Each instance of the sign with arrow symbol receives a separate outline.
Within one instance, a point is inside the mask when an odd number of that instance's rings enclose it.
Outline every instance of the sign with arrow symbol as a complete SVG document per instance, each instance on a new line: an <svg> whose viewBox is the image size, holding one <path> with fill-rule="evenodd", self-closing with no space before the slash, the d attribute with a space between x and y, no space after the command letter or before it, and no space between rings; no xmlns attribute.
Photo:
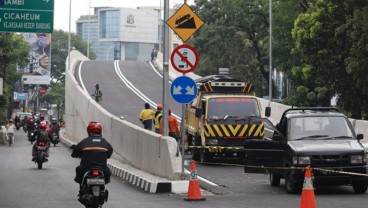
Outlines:
<svg viewBox="0 0 368 208"><path fill-rule="evenodd" d="M194 100L197 95L197 91L198 89L196 84L194 80L187 76L179 76L172 82L170 91L172 97L175 101L179 103L184 104L188 103Z"/></svg>

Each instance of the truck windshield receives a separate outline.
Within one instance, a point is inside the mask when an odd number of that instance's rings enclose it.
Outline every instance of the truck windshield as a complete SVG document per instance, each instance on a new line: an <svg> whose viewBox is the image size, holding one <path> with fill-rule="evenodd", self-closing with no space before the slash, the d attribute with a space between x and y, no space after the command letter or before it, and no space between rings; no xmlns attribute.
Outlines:
<svg viewBox="0 0 368 208"><path fill-rule="evenodd" d="M215 98L210 98L208 102L208 114L207 118L210 119L229 118L237 118L247 116L260 116L257 100L253 98L237 97L217 97Z"/></svg>
<svg viewBox="0 0 368 208"><path fill-rule="evenodd" d="M311 117L296 117L290 119L289 134L289 140L299 140L306 139L310 140L313 139L317 140L324 139L348 139L354 137L350 127L347 122L345 118L340 116L322 117Z"/></svg>

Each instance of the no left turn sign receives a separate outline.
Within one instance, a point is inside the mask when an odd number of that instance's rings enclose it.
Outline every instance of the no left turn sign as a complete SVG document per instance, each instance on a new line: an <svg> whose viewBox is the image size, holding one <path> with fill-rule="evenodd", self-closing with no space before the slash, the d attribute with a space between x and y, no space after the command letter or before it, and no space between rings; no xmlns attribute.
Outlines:
<svg viewBox="0 0 368 208"><path fill-rule="evenodd" d="M183 73L183 74L191 72L196 68L199 62L199 57L197 52L194 48L189 45L185 44L179 46L174 49L171 55L171 61L172 65L176 71Z"/></svg>

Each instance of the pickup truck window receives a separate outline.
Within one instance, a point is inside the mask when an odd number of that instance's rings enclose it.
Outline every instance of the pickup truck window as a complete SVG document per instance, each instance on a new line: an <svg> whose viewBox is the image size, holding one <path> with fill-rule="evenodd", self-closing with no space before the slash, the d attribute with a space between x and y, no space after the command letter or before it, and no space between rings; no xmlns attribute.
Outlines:
<svg viewBox="0 0 368 208"><path fill-rule="evenodd" d="M289 140L296 140L309 139L307 140L316 139L343 139L352 138L353 134L347 121L344 117L335 116L327 117L311 117L307 116L305 117L295 117L290 119L289 134Z"/></svg>
<svg viewBox="0 0 368 208"><path fill-rule="evenodd" d="M215 119L227 117L234 117L255 116L259 117L260 116L259 109L257 104L257 100L253 98L239 97L217 97L215 98L210 98L208 102L208 113L207 118L211 119Z"/></svg>

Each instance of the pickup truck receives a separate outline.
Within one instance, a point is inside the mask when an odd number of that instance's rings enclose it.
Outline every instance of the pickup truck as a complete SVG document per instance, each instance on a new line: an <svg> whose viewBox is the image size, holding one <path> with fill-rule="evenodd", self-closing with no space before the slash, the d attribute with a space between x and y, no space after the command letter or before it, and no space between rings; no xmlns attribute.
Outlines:
<svg viewBox="0 0 368 208"><path fill-rule="evenodd" d="M244 148L244 171L247 173L265 173L269 175L271 186L280 186L280 179L285 179L285 186L288 193L297 193L302 190L304 179L304 168L310 166L312 170L313 184L318 188L319 185L351 185L355 193L362 194L366 192L368 187L367 162L368 158L361 141L363 138L363 134L356 134L350 122L347 117L335 108L325 107L306 107L304 108L291 108L284 111L279 122L275 127L270 121L264 119L265 133L265 138L261 140L251 139L245 141Z"/></svg>

